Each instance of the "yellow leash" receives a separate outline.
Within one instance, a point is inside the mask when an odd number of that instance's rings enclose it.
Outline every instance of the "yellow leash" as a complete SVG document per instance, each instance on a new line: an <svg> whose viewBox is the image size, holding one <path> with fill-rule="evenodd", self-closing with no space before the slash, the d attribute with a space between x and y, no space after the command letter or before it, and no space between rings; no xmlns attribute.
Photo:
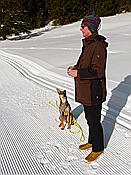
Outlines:
<svg viewBox="0 0 131 175"><path fill-rule="evenodd" d="M74 117L73 118L74 125L78 128L78 131L73 131L70 129L69 128L69 133L74 134L80 134L80 141L83 142L85 141L85 137L83 131L83 130ZM55 100L51 100L50 99L49 104L54 107L58 112L59 110L59 106L57 101Z"/></svg>

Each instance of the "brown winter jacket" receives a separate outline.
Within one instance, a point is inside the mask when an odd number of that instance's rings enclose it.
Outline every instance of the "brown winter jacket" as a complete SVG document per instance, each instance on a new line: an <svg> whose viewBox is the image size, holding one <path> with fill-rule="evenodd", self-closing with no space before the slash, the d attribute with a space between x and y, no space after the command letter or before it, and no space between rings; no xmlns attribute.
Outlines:
<svg viewBox="0 0 131 175"><path fill-rule="evenodd" d="M104 40L107 39L103 36L97 34L99 33L95 32L90 36L82 40L83 42L82 52L75 67L78 71L78 75L75 79L75 97L76 101L81 103L85 105L91 105L100 104L106 100L106 82L105 71L106 67L107 51L106 47L108 46L107 42Z"/></svg>

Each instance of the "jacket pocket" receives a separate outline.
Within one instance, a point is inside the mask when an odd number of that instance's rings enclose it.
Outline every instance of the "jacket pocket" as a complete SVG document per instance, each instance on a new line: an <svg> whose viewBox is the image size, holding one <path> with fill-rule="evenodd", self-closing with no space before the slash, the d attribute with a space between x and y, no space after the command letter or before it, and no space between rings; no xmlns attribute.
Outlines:
<svg viewBox="0 0 131 175"><path fill-rule="evenodd" d="M91 100L92 104L99 103L102 101L102 80L100 79L95 79L91 81Z"/></svg>

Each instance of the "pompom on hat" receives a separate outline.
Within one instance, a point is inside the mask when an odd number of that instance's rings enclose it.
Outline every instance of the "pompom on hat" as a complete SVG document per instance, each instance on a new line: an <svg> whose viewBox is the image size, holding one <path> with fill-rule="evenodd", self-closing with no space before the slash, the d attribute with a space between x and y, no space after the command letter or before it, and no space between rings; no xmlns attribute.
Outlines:
<svg viewBox="0 0 131 175"><path fill-rule="evenodd" d="M101 21L100 17L94 14L87 14L83 19L81 25L82 26L88 26L88 27L91 31L92 33L98 30L99 24L100 26Z"/></svg>

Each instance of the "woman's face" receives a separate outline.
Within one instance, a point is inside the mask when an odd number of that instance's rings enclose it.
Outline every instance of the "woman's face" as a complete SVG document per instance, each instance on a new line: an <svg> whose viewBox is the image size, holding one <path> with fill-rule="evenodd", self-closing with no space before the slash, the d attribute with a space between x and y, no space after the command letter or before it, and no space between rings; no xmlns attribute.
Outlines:
<svg viewBox="0 0 131 175"><path fill-rule="evenodd" d="M82 30L83 36L83 37L88 38L91 34L92 36L92 33L88 27L89 26L86 26L82 25L80 29L81 32Z"/></svg>

